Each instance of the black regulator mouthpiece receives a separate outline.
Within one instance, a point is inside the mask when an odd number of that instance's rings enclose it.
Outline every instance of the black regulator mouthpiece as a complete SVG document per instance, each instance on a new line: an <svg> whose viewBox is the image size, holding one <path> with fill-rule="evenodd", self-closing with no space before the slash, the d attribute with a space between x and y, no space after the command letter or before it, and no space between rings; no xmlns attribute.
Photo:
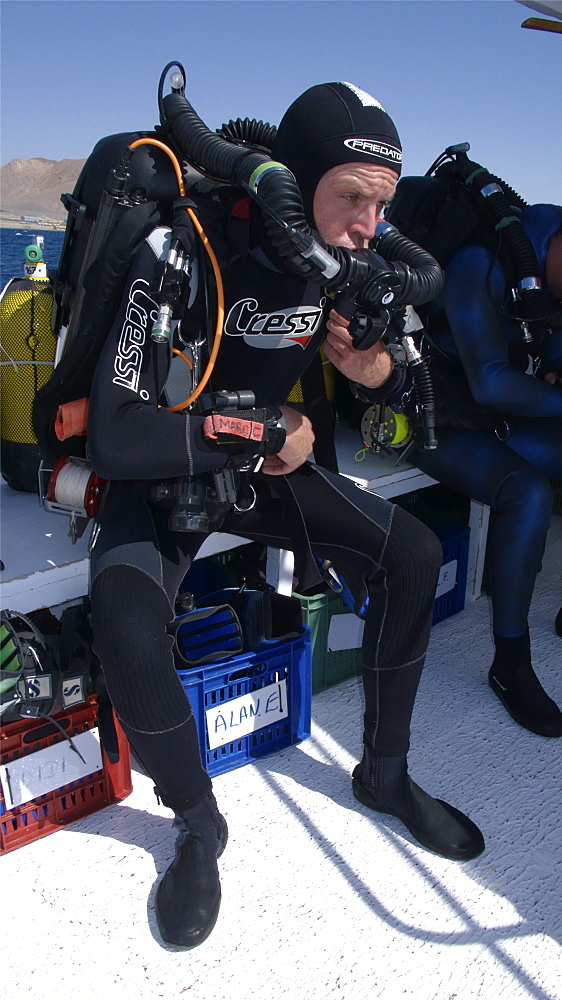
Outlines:
<svg viewBox="0 0 562 1000"><path fill-rule="evenodd" d="M403 280L400 271L372 249L353 251L352 258L355 272L345 289L345 294L355 302L357 306L368 314L377 311L379 307L391 307L396 301L400 302Z"/></svg>

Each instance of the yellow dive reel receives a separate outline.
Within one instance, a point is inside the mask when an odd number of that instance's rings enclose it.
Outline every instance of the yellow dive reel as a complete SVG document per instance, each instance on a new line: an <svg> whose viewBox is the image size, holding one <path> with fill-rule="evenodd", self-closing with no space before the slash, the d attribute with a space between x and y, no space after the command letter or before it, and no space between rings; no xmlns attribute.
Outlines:
<svg viewBox="0 0 562 1000"><path fill-rule="evenodd" d="M400 449L410 442L412 435L411 423L403 412L391 410L390 406L377 403L368 407L363 415L360 428L363 441L368 448L376 452L390 448Z"/></svg>

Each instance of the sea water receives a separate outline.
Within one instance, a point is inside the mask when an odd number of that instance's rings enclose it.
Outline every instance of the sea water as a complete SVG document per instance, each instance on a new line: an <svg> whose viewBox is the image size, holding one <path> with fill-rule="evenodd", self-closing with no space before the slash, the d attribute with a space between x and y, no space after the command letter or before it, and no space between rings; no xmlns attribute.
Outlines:
<svg viewBox="0 0 562 1000"><path fill-rule="evenodd" d="M37 236L43 237L43 257L47 265L47 271L51 276L57 268L63 243L64 232L59 230L46 231L30 228L13 229L9 228L0 228L0 291L4 288L8 280L12 278L24 278L24 252L25 248L36 241Z"/></svg>

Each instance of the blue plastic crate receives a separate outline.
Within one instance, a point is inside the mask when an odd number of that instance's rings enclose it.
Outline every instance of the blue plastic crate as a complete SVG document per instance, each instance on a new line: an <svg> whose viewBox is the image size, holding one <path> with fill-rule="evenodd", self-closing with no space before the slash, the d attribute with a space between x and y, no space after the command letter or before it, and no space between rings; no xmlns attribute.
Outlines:
<svg viewBox="0 0 562 1000"><path fill-rule="evenodd" d="M203 763L212 777L302 741L310 736L312 688L312 661L310 628L303 627L301 635L293 639L270 644L265 648L231 657L214 663L177 671L191 704L196 720Z"/></svg>
<svg viewBox="0 0 562 1000"><path fill-rule="evenodd" d="M443 551L443 558L434 606L432 622L433 625L462 610L465 604L470 528L462 526L456 523L451 522L440 524L430 524L431 528L440 539Z"/></svg>

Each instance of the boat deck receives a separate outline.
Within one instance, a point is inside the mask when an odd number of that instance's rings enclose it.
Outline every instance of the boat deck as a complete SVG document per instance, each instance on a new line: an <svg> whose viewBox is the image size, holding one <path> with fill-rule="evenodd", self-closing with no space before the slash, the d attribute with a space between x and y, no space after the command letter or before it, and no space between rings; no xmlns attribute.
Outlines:
<svg viewBox="0 0 562 1000"><path fill-rule="evenodd" d="M2 968L4 988L13 1000L41 995L66 1000L97 996L107 1000L191 997L200 1000L336 1000L501 1000L561 1000L562 866L560 741L537 737L514 724L486 685L492 647L488 599L484 596L433 628L428 659L415 708L410 759L412 775L424 788L464 809L482 827L488 847L482 856L466 864L447 861L420 849L396 819L372 815L352 799L350 773L360 753L362 698L357 678L314 696L312 734L305 742L217 777L213 788L230 827L230 840L221 862L223 904L214 934L199 948L189 953L161 944L153 915L155 886L173 854L170 814L156 803L150 780L135 768L131 796L44 839L5 855L1 861L4 919ZM562 523L558 516L553 521L532 607L531 622L535 667L547 690L562 703L562 642L552 626L561 601Z"/></svg>

